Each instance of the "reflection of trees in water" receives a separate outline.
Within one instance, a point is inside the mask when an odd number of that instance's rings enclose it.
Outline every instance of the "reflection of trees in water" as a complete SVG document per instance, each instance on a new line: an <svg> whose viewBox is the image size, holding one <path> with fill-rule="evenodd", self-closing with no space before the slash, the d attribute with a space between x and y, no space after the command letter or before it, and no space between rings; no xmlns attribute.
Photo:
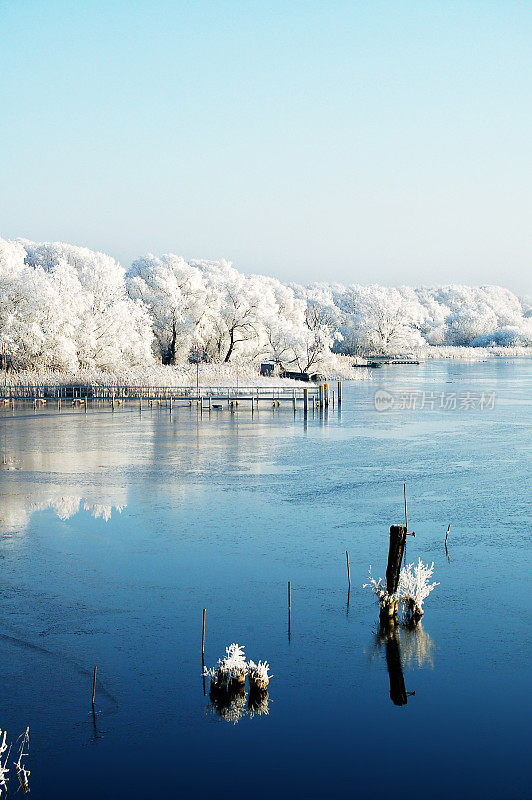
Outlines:
<svg viewBox="0 0 532 800"><path fill-rule="evenodd" d="M0 511L0 530L22 532L28 527L31 516L34 512L50 509L62 520L67 520L82 510L88 512L95 519L101 518L106 522L110 520L113 512L121 513L126 506L124 492L117 490L114 498L111 491L106 493L106 496L95 498L84 497L79 494L65 494L39 499L32 495L9 495L3 499Z"/></svg>
<svg viewBox="0 0 532 800"><path fill-rule="evenodd" d="M211 688L209 696L210 703L206 710L225 721L236 725L241 719L247 715L251 718L269 714L269 699L268 692L259 692L251 691L248 698L245 688L229 690L216 690Z"/></svg>

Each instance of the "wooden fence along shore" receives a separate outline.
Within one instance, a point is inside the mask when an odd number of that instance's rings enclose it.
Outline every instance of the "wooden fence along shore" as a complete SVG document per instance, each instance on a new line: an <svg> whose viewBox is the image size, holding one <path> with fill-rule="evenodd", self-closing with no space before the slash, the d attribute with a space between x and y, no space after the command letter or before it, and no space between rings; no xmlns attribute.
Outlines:
<svg viewBox="0 0 532 800"><path fill-rule="evenodd" d="M136 401L140 410L145 405L151 406L164 404L172 409L173 404L198 405L203 410L230 408L240 405L249 407L252 412L264 406L275 407L288 404L295 409L301 404L305 412L312 408L327 408L331 405L341 407L342 401L342 382L338 380L336 392L325 383L302 387L272 386L233 387L221 386L166 387L113 385L105 386L90 384L55 385L11 384L0 388L0 408L14 408L16 403L32 402L34 407L55 403L60 410L62 403L83 407L87 410L89 402L99 407L110 404L112 409L127 402Z"/></svg>

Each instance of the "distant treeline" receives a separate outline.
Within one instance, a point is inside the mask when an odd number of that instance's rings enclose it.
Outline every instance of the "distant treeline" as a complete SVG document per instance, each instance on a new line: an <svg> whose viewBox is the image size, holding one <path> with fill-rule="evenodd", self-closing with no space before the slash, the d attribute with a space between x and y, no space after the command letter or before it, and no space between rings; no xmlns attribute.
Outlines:
<svg viewBox="0 0 532 800"><path fill-rule="evenodd" d="M532 345L532 314L529 302L498 286L471 287L456 285L427 288L367 286L318 283L307 286L285 284L271 277L241 274L228 261L186 261L177 255L146 256L135 261L127 271L109 255L62 243L35 243L25 240L9 241L0 239L0 340L5 346L9 363L14 369L41 368L73 371L90 368L108 370L154 364L184 364L198 356L202 361L228 363L237 356L251 363L271 358L290 368L305 371L328 370L334 364L335 354L402 353L429 345L518 347Z"/></svg>

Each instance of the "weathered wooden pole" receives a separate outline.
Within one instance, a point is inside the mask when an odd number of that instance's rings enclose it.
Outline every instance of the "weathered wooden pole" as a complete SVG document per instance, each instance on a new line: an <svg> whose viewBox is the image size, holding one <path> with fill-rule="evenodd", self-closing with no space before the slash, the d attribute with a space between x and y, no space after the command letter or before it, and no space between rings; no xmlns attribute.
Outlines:
<svg viewBox="0 0 532 800"><path fill-rule="evenodd" d="M337 396L338 398L338 408L340 408L342 403L342 381L338 380Z"/></svg>
<svg viewBox="0 0 532 800"><path fill-rule="evenodd" d="M94 666L93 679L92 700L92 708L94 712L95 702L96 679L97 671L97 666Z"/></svg>
<svg viewBox="0 0 532 800"><path fill-rule="evenodd" d="M84 410L86 414L87 412L87 397L85 394L84 401Z"/></svg>
<svg viewBox="0 0 532 800"><path fill-rule="evenodd" d="M324 402L325 408L328 408L329 404L329 388L327 383L325 383L324 386Z"/></svg>
<svg viewBox="0 0 532 800"><path fill-rule="evenodd" d="M406 540L406 526L398 525L392 525L390 528L390 536L388 560L386 573L387 591L389 599L385 600L381 607L381 617L385 619L396 619L398 610L398 602L395 596L397 591L400 571Z"/></svg>
<svg viewBox="0 0 532 800"><path fill-rule="evenodd" d="M304 388L303 391L303 396L304 414L307 415L308 411L308 388Z"/></svg>
<svg viewBox="0 0 532 800"><path fill-rule="evenodd" d="M347 571L348 581L348 585L350 589L350 582L351 584L350 577L350 569L349 554L347 550L346 551Z"/></svg>
<svg viewBox="0 0 532 800"><path fill-rule="evenodd" d="M291 635L291 583L292 582L288 581L288 639L290 643Z"/></svg>

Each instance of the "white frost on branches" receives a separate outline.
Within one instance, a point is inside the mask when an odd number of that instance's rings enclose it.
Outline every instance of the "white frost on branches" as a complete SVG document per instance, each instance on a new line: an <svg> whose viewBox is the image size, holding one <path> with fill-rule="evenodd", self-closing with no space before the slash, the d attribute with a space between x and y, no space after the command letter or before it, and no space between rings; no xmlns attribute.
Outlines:
<svg viewBox="0 0 532 800"><path fill-rule="evenodd" d="M439 583L436 582L430 583L429 580L432 576L434 569L434 561L430 566L423 564L420 557L416 566L412 563L405 566L401 571L399 579L398 592L398 597L403 606L404 612L407 617L411 617L415 615L421 617L423 614L423 603L432 591Z"/></svg>
<svg viewBox="0 0 532 800"><path fill-rule="evenodd" d="M59 242L8 241L0 238L0 340L6 345L11 365L16 369L61 370L75 374L83 370L115 371L159 364L187 365L197 348L203 363L234 363L237 358L255 367L264 359L278 360L288 370L336 374L338 354L430 352L430 347L502 348L508 354L511 348L532 347L532 318L529 301L499 286L470 287L457 285L430 288L366 286L317 283L308 286L288 285L268 276L242 274L228 261L189 261L171 253L159 256L149 254L134 261L128 270L104 253Z"/></svg>
<svg viewBox="0 0 532 800"><path fill-rule="evenodd" d="M400 573L397 592L393 595L388 594L385 582L381 577L377 580L371 575L371 564L369 570L369 581L363 585L363 588L369 588L378 598L381 608L393 601L397 600L402 604L404 617L407 622L416 617L420 618L423 614L423 602L439 583L435 582L429 582L434 570L434 563L425 566L420 557L416 566L412 563L402 568Z"/></svg>
<svg viewBox="0 0 532 800"><path fill-rule="evenodd" d="M248 674L251 681L258 681L267 686L270 680L273 676L269 674L269 663L266 661L260 661L256 663L250 660L248 664Z"/></svg>
<svg viewBox="0 0 532 800"><path fill-rule="evenodd" d="M368 588L375 594L379 601L380 606L383 607L390 601L396 599L395 596L388 595L386 584L383 578L376 579L372 576L371 571L372 568L370 564L369 571L368 583L363 584L363 588Z"/></svg>

